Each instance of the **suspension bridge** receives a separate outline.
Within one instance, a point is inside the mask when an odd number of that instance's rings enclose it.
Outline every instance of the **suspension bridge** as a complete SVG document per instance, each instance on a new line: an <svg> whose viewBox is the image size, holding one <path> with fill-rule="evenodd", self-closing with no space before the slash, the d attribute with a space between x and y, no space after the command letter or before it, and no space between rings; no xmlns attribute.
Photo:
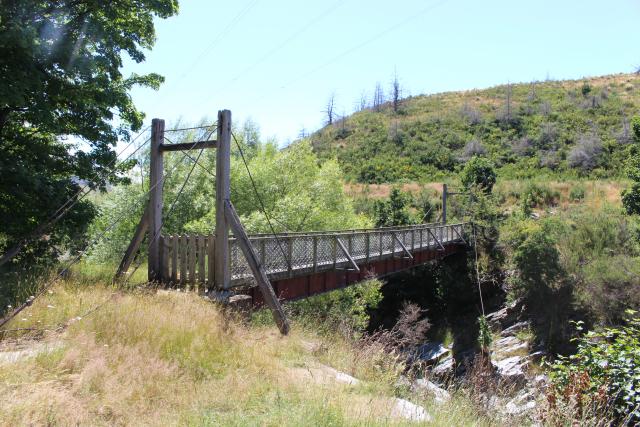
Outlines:
<svg viewBox="0 0 640 427"><path fill-rule="evenodd" d="M454 253L467 250L468 223L446 224L447 193L447 188L443 188L442 213L440 223L370 229L276 233L252 177L240 145L235 141L252 183L254 191L271 231L267 234L247 235L231 201L230 176L231 142L231 111L218 111L218 123L200 139L192 142L174 143L165 137L164 119L153 119L151 127L149 189L141 203L146 203L146 208L117 270L114 280L121 280L130 273L131 265L145 238L148 246L148 281L165 286L199 292L223 302L228 302L231 296L238 295L250 300L253 305L269 306L282 333L288 333L289 326L280 301L296 300L336 289L370 278L385 276L439 260ZM163 234L163 188L165 180L173 169L164 174L164 153L177 151L193 162L192 168L168 211L170 213L196 166L204 168L215 180L215 197L216 217L214 233L207 235L191 234L173 235ZM89 192L82 189L66 202L49 220L2 257L0 265L20 251L26 244L51 227ZM198 160L204 149L217 149L215 173L204 167ZM74 264L91 245L103 238L123 218L118 217L60 273L60 277ZM32 298L13 312L12 317L31 304ZM54 281L42 288L36 296L41 295ZM196 158L188 153L194 150L201 150ZM215 141L210 138L215 130L217 134Z"/></svg>

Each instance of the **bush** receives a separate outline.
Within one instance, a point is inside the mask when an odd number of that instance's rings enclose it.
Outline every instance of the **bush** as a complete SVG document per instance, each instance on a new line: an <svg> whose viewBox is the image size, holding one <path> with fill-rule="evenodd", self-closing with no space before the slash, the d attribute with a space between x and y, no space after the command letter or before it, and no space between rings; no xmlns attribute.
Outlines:
<svg viewBox="0 0 640 427"><path fill-rule="evenodd" d="M570 151L567 160L569 166L575 168L579 168L585 171L590 171L600 165L601 161L601 156L603 149L601 140L595 135L584 135L579 138L578 143Z"/></svg>
<svg viewBox="0 0 640 427"><path fill-rule="evenodd" d="M640 422L640 318L635 317L619 328L607 328L600 332L590 332L578 340L578 352L568 357L560 357L551 367L552 379L558 399L574 399L579 402L591 396L601 396L611 404L620 421L630 425ZM581 387L576 387L576 378L580 378ZM629 315L636 314L630 310Z"/></svg>
<svg viewBox="0 0 640 427"><path fill-rule="evenodd" d="M553 191L547 186L531 183L526 188L521 197L524 211L527 212L532 208L541 208L555 205L560 196L559 191Z"/></svg>
<svg viewBox="0 0 640 427"><path fill-rule="evenodd" d="M487 193L491 193L496 180L496 175L495 168L492 162L487 159L474 156L471 160L467 162L461 173L461 183L466 189L470 189L473 186L479 186Z"/></svg>
<svg viewBox="0 0 640 427"><path fill-rule="evenodd" d="M631 187L622 191L622 203L628 215L640 215L640 182L635 182L637 183L633 183Z"/></svg>
<svg viewBox="0 0 640 427"><path fill-rule="evenodd" d="M569 196L570 200L576 202L584 200L585 196L585 187L581 185L577 185L573 187L572 187L570 191Z"/></svg>
<svg viewBox="0 0 640 427"><path fill-rule="evenodd" d="M409 196L401 191L399 188L393 187L390 193L389 199L385 200L377 200L374 205L374 216L376 227L381 227L407 225L411 223L411 217L408 210Z"/></svg>
<svg viewBox="0 0 640 427"><path fill-rule="evenodd" d="M363 332L369 324L369 310L374 309L382 299L381 287L383 283L377 280L368 280L368 281L330 292L287 304L288 313L295 317L304 324L315 329L319 328L323 331L330 332L340 331L346 334L359 333Z"/></svg>

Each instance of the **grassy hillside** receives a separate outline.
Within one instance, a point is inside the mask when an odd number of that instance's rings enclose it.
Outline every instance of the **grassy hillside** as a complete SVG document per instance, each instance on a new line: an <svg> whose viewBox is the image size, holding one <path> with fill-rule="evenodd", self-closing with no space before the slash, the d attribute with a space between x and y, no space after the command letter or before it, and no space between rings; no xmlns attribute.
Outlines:
<svg viewBox="0 0 640 427"><path fill-rule="evenodd" d="M105 286L87 286L68 281L40 299L13 322L10 328L42 328L61 325L49 331L19 331L0 339L0 392L4 397L0 405L0 425L262 425L266 426L335 425L406 425L413 424L393 413L396 398L405 398L426 408L435 425L500 425L502 421L480 414L462 392L445 404L436 404L432 398L395 384L403 367L399 360L374 347L358 345L337 334L321 335L296 323L290 336L282 337L273 325L244 323L193 293L140 291L116 291ZM357 378L361 381L351 386L337 380L335 368Z"/></svg>
<svg viewBox="0 0 640 427"><path fill-rule="evenodd" d="M367 108L318 131L309 137L320 157L336 157L350 181L368 183L436 180L457 170L464 161L474 155L485 155L495 162L502 177L520 178L543 174L567 177L589 176L596 177L613 177L620 173L620 165L632 136L630 120L640 110L640 75L619 74L571 81L551 81L506 85L486 89L412 97L402 100L396 112L389 101L378 108Z"/></svg>

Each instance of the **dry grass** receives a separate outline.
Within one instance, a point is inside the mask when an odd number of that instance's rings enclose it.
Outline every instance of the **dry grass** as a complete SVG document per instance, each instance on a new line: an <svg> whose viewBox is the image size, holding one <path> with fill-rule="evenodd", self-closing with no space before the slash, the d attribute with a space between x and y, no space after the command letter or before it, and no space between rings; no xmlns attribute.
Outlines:
<svg viewBox="0 0 640 427"><path fill-rule="evenodd" d="M62 331L37 332L4 338L0 352L19 348L41 348L48 342L50 350L22 357L18 361L0 362L0 425L395 425L407 422L385 416L385 402L399 392L395 385L398 369L394 363L381 363L382 354L370 354L339 337L323 337L296 327L288 337L279 336L275 327L247 326L196 295L174 292L118 292L103 286L86 287L67 284L55 288L11 323L10 328L27 328L66 324ZM480 417L462 397L444 406L435 406L428 396L404 396L428 408L436 425L492 425L491 420ZM362 380L358 386L347 386L329 382L311 381L304 375L291 375L297 370L311 371L321 365L331 365Z"/></svg>

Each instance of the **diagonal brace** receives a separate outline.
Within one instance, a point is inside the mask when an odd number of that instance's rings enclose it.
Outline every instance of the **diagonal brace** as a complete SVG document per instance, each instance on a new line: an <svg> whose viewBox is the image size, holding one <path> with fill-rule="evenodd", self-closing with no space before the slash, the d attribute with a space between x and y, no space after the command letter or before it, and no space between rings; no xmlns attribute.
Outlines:
<svg viewBox="0 0 640 427"><path fill-rule="evenodd" d="M237 213L230 200L224 200L224 211L225 217L251 269L265 301L271 310L274 319L283 335L288 334L290 327L287 318L263 267L260 263L258 258L241 223Z"/></svg>
<svg viewBox="0 0 640 427"><path fill-rule="evenodd" d="M347 258L353 268L353 270L359 272L360 270L357 264L352 257L346 248L341 240L337 237L336 236L336 241L338 245L338 246Z"/></svg>
<svg viewBox="0 0 640 427"><path fill-rule="evenodd" d="M400 245L404 252L405 252L409 259L413 259L413 255L410 252L406 247L403 242L399 239L396 233L393 233L393 236L395 239Z"/></svg>
<svg viewBox="0 0 640 427"><path fill-rule="evenodd" d="M452 228L454 232L464 244L468 244L461 234L459 232L456 226L453 226Z"/></svg>
<svg viewBox="0 0 640 427"><path fill-rule="evenodd" d="M438 239L431 229L427 229L429 233L433 238L437 244L440 248L440 250L445 250L444 246L442 244Z"/></svg>

